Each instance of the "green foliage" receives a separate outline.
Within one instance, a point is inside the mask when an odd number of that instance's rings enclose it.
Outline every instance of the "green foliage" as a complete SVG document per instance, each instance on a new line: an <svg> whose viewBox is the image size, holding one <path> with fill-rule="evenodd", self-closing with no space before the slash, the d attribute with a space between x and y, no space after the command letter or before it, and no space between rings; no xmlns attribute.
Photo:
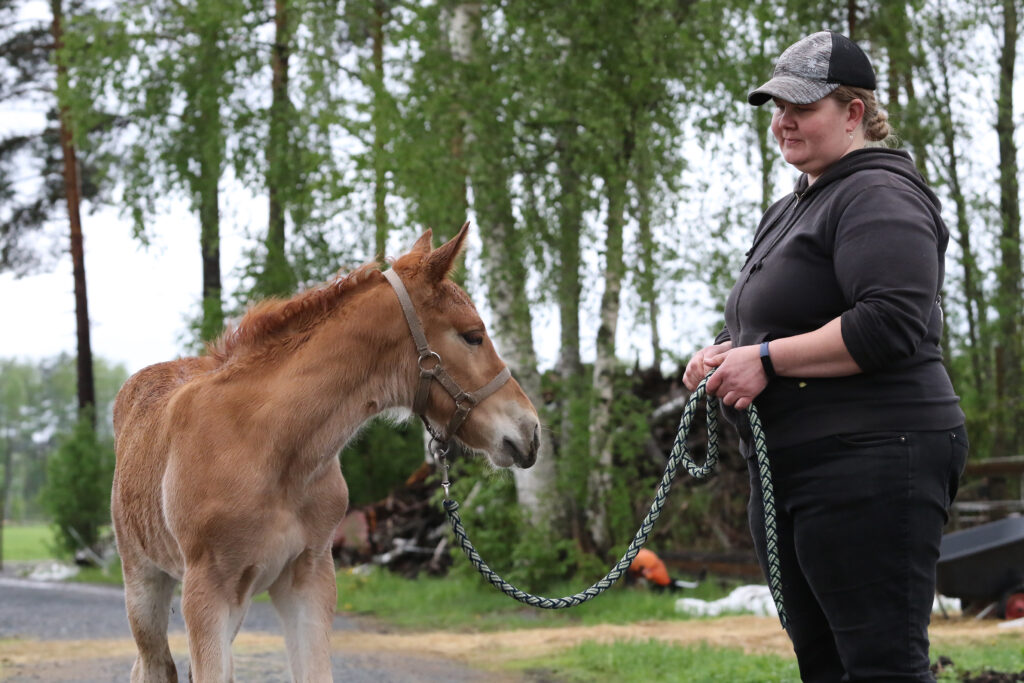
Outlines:
<svg viewBox="0 0 1024 683"><path fill-rule="evenodd" d="M39 126L6 126L0 133L0 271L11 271L20 276L53 267L58 247L46 225L65 217L67 211L59 110L68 103L66 79L58 79L56 64L59 57L54 48L51 14L20 18L22 2L0 2L0 69L7 75L0 86L0 105L7 111L39 111L40 106L45 107ZM91 111L91 101L76 103L82 113L89 112L88 124L75 134L80 200L98 203L111 188L102 168L108 161L97 148L81 144L90 136L109 133L110 121ZM80 2L50 4L50 10L63 4L65 13L78 11Z"/></svg>
<svg viewBox="0 0 1024 683"><path fill-rule="evenodd" d="M9 476L10 484L4 517L15 520L40 519L46 514L39 506L38 495L46 480L46 462L48 455L57 448L60 436L73 431L77 420L76 364L73 356L62 355L35 362L0 359L0 489ZM112 438L112 405L116 394L128 375L123 365L111 363L101 358L93 358L97 406L97 431L102 442ZM8 456L11 472L4 471Z"/></svg>
<svg viewBox="0 0 1024 683"><path fill-rule="evenodd" d="M63 438L56 452L50 456L47 465L47 483L42 493L42 503L51 516L59 552L70 555L83 546L91 547L99 541L101 529L110 523L110 497L114 463L113 440L99 438L87 417L83 417L76 423L72 432Z"/></svg>
<svg viewBox="0 0 1024 683"><path fill-rule="evenodd" d="M358 506L382 500L391 491L407 479L424 460L423 430L418 423L412 422L396 425L385 418L378 418L371 422L341 453L341 465L348 486L351 506Z"/></svg>
<svg viewBox="0 0 1024 683"><path fill-rule="evenodd" d="M651 503L660 475L652 476L646 449L651 433L648 417L652 407L633 392L636 386L635 378L627 374L621 374L615 378L616 398L612 408L612 424L617 426L612 438L614 459L613 484L608 503L609 519L609 528L618 545L623 546L631 540Z"/></svg>
<svg viewBox="0 0 1024 683"><path fill-rule="evenodd" d="M500 574L512 583L530 587L533 591L543 591L570 576L579 568L580 560L575 543L570 539L560 539L548 527L531 525L517 502L514 481L509 473L495 470L480 458L460 458L452 469L453 495L461 504L460 513L466 526L472 529L472 540L481 556ZM461 550L453 548L451 552L455 560L451 572L454 576L470 580L477 575L474 567L463 559Z"/></svg>

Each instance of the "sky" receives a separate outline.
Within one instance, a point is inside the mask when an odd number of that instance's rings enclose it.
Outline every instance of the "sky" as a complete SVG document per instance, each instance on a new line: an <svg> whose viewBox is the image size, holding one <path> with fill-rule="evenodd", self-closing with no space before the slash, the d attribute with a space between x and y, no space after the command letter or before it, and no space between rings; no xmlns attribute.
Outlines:
<svg viewBox="0 0 1024 683"><path fill-rule="evenodd" d="M131 225L110 208L82 216L93 355L123 364L129 372L181 355L187 330L187 316L198 311L201 266L197 220L182 205L181 210L158 219L152 246L144 248L131 236ZM0 334L0 358L39 359L65 353L76 354L75 306L71 260L66 251L52 269L19 279L8 273L0 274L0 320L9 321L6 334ZM243 246L240 240L227 235L221 258L225 264L238 263Z"/></svg>

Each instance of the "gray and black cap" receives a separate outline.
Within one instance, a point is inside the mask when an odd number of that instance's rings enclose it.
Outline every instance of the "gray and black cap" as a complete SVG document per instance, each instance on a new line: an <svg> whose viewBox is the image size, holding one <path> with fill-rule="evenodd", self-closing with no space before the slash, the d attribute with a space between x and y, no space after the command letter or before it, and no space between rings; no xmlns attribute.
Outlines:
<svg viewBox="0 0 1024 683"><path fill-rule="evenodd" d="M802 39L785 50L778 60L771 80L748 94L748 102L756 107L775 97L796 104L809 104L829 95L841 85L863 88L872 90L876 89L876 76L867 56L856 44L843 35L829 31L820 31Z"/></svg>

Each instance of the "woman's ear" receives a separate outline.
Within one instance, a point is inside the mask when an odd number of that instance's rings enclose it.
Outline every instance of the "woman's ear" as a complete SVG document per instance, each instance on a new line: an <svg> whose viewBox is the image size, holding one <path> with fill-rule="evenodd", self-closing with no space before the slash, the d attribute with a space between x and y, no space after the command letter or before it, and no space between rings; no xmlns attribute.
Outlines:
<svg viewBox="0 0 1024 683"><path fill-rule="evenodd" d="M862 100L856 98L847 103L847 109L848 125L852 131L861 125L865 110L865 106Z"/></svg>

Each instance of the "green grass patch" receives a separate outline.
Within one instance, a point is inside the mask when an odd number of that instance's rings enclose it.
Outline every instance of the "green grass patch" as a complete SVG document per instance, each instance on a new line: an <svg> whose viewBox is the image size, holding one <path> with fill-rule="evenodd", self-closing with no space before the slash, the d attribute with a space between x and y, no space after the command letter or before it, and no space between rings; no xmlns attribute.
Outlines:
<svg viewBox="0 0 1024 683"><path fill-rule="evenodd" d="M710 647L705 644L688 647L676 646L656 641L637 641L606 644L587 642L555 655L537 659L516 661L515 668L525 671L541 671L556 676L558 680L587 682L596 680L621 681L625 683L639 683L688 681L742 683L788 683L801 681L795 659L769 655L747 655L736 649Z"/></svg>
<svg viewBox="0 0 1024 683"><path fill-rule="evenodd" d="M684 595L708 600L720 598L733 587L718 581L706 581L696 589L679 593L657 593L645 587L616 584L600 597L571 609L553 610L538 609L518 603L497 590L477 574L465 575L454 574L444 578L421 577L412 581L379 569L364 575L342 570L338 574L338 610L344 612L377 617L395 626L420 630L443 629L461 631L482 631L571 624L628 623L645 620L687 619L674 610L676 598ZM546 594L550 597L559 597L573 594L585 588L588 584L557 586Z"/></svg>
<svg viewBox="0 0 1024 683"><path fill-rule="evenodd" d="M739 683L787 683L801 680L795 658L770 655L747 655L738 650L701 645L684 647L653 641L641 642L619 642L611 644L585 643L551 656L516 661L513 666L520 671L541 671L566 681L612 680L637 683L664 681L725 681ZM1024 671L1024 645L1016 634L1008 634L989 643L958 646L933 646L931 656L933 663L942 655L953 661L955 665L940 673L937 678L941 683L960 682L966 672L976 677L986 671L1013 673Z"/></svg>
<svg viewBox="0 0 1024 683"><path fill-rule="evenodd" d="M941 672L937 677L938 681L946 682L961 681L964 673L970 672L974 677L985 671L995 671L1007 673L1024 673L1024 643L1021 639L1020 631L1007 633L986 642L960 646L931 644L930 655L933 663L944 656L953 662L953 666Z"/></svg>
<svg viewBox="0 0 1024 683"><path fill-rule="evenodd" d="M47 524L10 525L4 525L3 530L3 561L20 562L45 560L54 558L55 540L52 527Z"/></svg>
<svg viewBox="0 0 1024 683"><path fill-rule="evenodd" d="M123 581L122 566L119 558L113 558L107 567L82 567L79 572L72 580L76 582L95 584L114 585L119 586L123 585Z"/></svg>

